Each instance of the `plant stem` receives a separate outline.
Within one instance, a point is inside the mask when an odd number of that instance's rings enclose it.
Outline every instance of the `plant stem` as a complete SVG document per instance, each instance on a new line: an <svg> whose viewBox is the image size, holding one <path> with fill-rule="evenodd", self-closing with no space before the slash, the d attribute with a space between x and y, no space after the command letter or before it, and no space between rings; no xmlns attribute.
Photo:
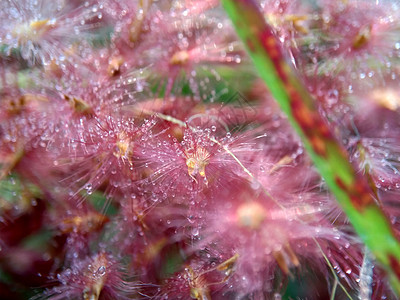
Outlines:
<svg viewBox="0 0 400 300"><path fill-rule="evenodd" d="M267 24L257 5L251 0L222 0L223 6L231 19L239 36L242 40L260 75L302 139L306 149L320 173L342 207L356 231L361 238L388 273L394 290L400 295L400 244L387 217L381 209L374 194L373 190L368 181L362 174L358 173L350 162L347 152L338 142L332 133L329 127L319 114L314 100L286 58L279 41L273 33L272 27Z"/></svg>

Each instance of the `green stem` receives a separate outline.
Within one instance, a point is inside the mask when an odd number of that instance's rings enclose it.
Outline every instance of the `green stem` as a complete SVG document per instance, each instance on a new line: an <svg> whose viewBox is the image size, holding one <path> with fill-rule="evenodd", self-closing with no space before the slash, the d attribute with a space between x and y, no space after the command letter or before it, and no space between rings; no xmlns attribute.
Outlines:
<svg viewBox="0 0 400 300"><path fill-rule="evenodd" d="M267 85L270 91L288 117L292 125L301 137L308 152L314 163L345 212L356 231L361 238L388 273L394 290L400 295L400 244L387 217L381 209L376 200L373 190L370 186L367 178L358 173L349 161L348 155L344 148L339 144L326 123L319 114L313 98L307 90L286 58L279 41L273 33L272 27L268 25L256 4L251 0L222 0L223 5L234 25L239 36L242 40L260 75Z"/></svg>

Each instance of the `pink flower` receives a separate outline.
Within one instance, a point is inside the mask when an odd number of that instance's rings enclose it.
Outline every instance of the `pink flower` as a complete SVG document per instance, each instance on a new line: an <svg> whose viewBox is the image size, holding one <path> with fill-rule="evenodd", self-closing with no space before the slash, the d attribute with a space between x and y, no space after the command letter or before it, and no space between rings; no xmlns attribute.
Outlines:
<svg viewBox="0 0 400 300"><path fill-rule="evenodd" d="M313 191L313 177L306 174L299 175L298 170L304 170L304 165L294 167L289 165L261 173L256 182L237 184L228 190L224 189L213 191L212 198L218 201L208 201L206 206L193 212L195 216L191 226L197 230L192 249L193 252L207 250L218 255L238 255L232 276L227 283L234 286L233 291L240 297L247 295L260 295L266 293L274 294L273 279L279 271L284 276L289 276L304 265L310 265L325 274L329 274L329 267L325 263L324 253L330 253L339 248L343 250L349 248L352 238L336 229L325 218L333 209L329 198ZM349 255L356 257L350 262L340 261L340 254L327 255L334 264L338 270L348 270L346 279L351 284L355 284L360 258L354 243Z"/></svg>
<svg viewBox="0 0 400 300"><path fill-rule="evenodd" d="M259 151L255 140L245 134L235 137L228 133L224 136L217 136L224 130L217 129L220 125L211 118L204 117L210 121L200 126L185 128L182 142L170 135L161 134L152 142L143 147L142 157L143 163L152 170L150 181L156 184L153 189L170 200L176 196L176 200L187 197L193 200L182 200L186 201L194 201L199 192L209 193L215 189L226 188L248 176L244 171L246 163L250 161L255 152ZM186 125L196 124L194 120Z"/></svg>
<svg viewBox="0 0 400 300"><path fill-rule="evenodd" d="M226 289L227 282L233 271L238 257L236 254L231 257L213 257L209 254L204 254L192 258L184 267L182 271L178 272L164 282L160 293L153 298L159 300L173 299L177 298L185 300L194 299L200 300L217 299L223 299L227 296L224 292L224 288Z"/></svg>
<svg viewBox="0 0 400 300"><path fill-rule="evenodd" d="M93 255L81 260L78 259L72 262L72 265L57 275L57 281L61 284L49 290L43 295L43 299L50 299L54 300L79 298L86 299L129 299L133 296L139 294L139 289L140 285L135 283L129 282L124 280L125 275L121 270L120 265L112 255L101 251Z"/></svg>
<svg viewBox="0 0 400 300"><path fill-rule="evenodd" d="M314 46L320 61L317 72L328 74L336 74L344 72L347 78L354 80L358 77L364 79L371 70L370 60L378 62L377 69L373 72L376 76L380 76L390 73L392 57L397 57L399 45L397 44L398 20L399 9L396 4L392 3L383 4L379 2L374 2L361 0L340 4L327 1L321 1L321 39Z"/></svg>
<svg viewBox="0 0 400 300"><path fill-rule="evenodd" d="M20 51L21 57L31 65L38 64L45 65L55 61L57 65L62 66L70 60L69 56L74 52L83 51L74 49L74 44L79 40L81 46L89 46L84 44L85 39L89 37L91 31L100 26L102 20L101 5L100 6L93 3L85 5L67 4L62 1L51 1L43 0L37 1L30 0L16 1L2 1L0 7L0 25L1 29L0 36L0 43L5 44L9 55L14 48Z"/></svg>
<svg viewBox="0 0 400 300"><path fill-rule="evenodd" d="M221 81L221 76L212 68L207 67L222 64L237 64L241 62L241 57L234 39L233 30L227 22L216 22L217 18L207 17L203 14L192 15L190 19L182 17L181 12L182 8L178 8L178 12L173 8L167 9L160 5L154 4L150 6L146 3L142 9L143 15L134 17L129 14L122 19L127 18L128 22L133 22L130 26L121 27L121 36L116 35L115 42L117 50L113 57L120 57L123 65L143 68L148 76L148 81L151 88L156 88L156 92L149 91L156 97L162 94L166 100L170 95L179 96L182 92L183 85L188 85L196 100L212 98L212 102L218 98L213 93L212 83L208 77L203 79L203 73L213 72L213 81L217 82ZM134 45L134 51L129 51L119 39L126 40L126 30L130 30L135 23L140 23Z"/></svg>
<svg viewBox="0 0 400 300"><path fill-rule="evenodd" d="M137 124L132 118L127 118L119 116L107 115L109 116L100 116L81 122L81 124L72 124L75 128L74 135L68 135L64 143L64 147L56 159L60 166L67 165L75 169L71 175L63 180L63 184L68 184L71 189L71 196L75 196L84 190L87 194L91 194L103 184L106 184L106 192L110 197L115 193L126 192L130 193L132 186L142 177L136 165L137 158L141 156L140 152L141 144L152 138L151 129L155 124L155 120L145 120L141 125ZM59 142L56 142L54 147L58 146Z"/></svg>

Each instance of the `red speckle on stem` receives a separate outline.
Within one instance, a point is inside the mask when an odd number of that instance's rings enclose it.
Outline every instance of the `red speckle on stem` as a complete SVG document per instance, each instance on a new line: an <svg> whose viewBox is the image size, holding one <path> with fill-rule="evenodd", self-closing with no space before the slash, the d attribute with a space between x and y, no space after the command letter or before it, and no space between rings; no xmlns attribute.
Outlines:
<svg viewBox="0 0 400 300"><path fill-rule="evenodd" d="M336 176L335 181L339 187L343 190L348 192L350 196L350 200L355 208L359 211L362 212L365 207L374 203L372 196L372 192L367 185L364 180L358 179L354 182L348 185L343 182L341 178L337 177Z"/></svg>
<svg viewBox="0 0 400 300"><path fill-rule="evenodd" d="M389 255L389 259L390 265L395 274L398 279L400 279L400 264L397 258L392 255Z"/></svg>
<svg viewBox="0 0 400 300"><path fill-rule="evenodd" d="M247 47L248 45L248 50L251 52L255 52L255 48L253 43L251 39L247 39L246 41Z"/></svg>

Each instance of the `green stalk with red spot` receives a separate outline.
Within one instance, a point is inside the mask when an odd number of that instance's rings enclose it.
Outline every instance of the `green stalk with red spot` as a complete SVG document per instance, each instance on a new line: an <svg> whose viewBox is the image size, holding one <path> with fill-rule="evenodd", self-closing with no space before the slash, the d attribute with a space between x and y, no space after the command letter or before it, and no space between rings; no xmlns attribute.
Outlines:
<svg viewBox="0 0 400 300"><path fill-rule="evenodd" d="M370 186L368 178L358 173L349 161L348 154L336 139L327 124L318 113L314 100L286 58L279 41L273 33L271 26L267 24L257 5L251 0L222 0L223 5L236 28L238 34L245 44L249 54L262 78L301 137L307 150L316 166L345 212L358 234L388 273L394 290L400 295L400 243L395 234L387 217L378 204L374 191L374 187Z"/></svg>

